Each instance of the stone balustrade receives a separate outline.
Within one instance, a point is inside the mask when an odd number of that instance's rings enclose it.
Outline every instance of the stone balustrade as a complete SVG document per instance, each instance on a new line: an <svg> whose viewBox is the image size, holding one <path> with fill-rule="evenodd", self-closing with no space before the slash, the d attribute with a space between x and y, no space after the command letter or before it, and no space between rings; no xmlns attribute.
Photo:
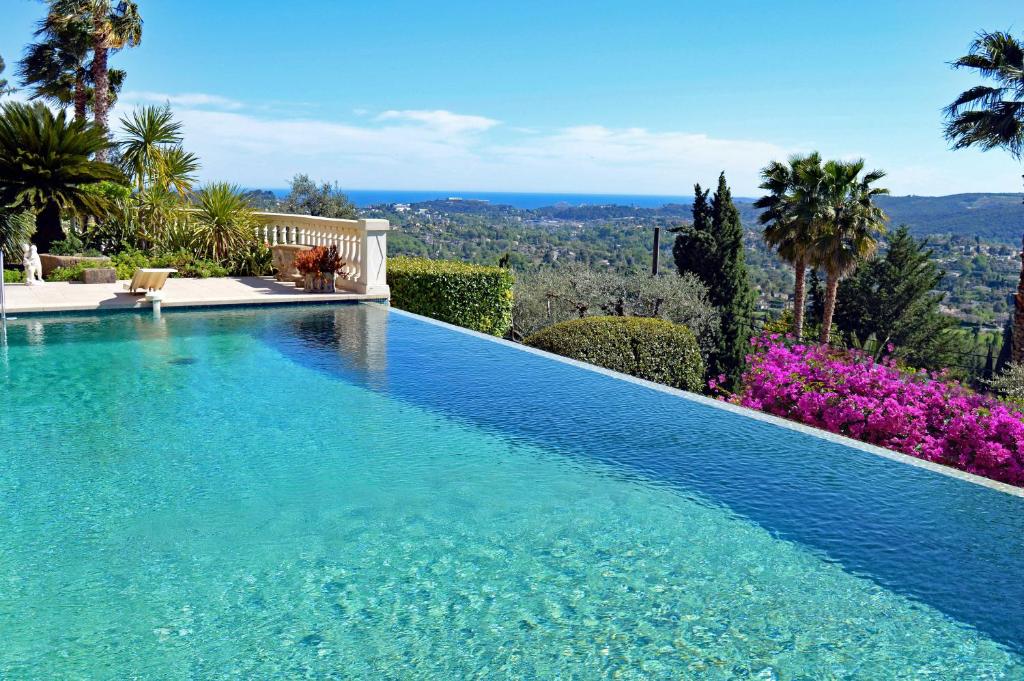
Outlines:
<svg viewBox="0 0 1024 681"><path fill-rule="evenodd" d="M363 219L355 220L327 218L304 215L263 212L256 212L262 224L257 229L257 234L272 247L276 245L321 246L337 246L342 260L346 264L344 276L339 276L336 285L352 292L385 296L390 295L386 277L387 261L387 233L390 229L389 222L383 219Z"/></svg>

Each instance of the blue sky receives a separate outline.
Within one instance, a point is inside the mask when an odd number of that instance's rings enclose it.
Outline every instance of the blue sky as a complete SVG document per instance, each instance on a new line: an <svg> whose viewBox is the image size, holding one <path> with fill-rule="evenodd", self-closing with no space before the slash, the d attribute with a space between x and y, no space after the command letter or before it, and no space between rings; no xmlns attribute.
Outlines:
<svg viewBox="0 0 1024 681"><path fill-rule="evenodd" d="M684 3L676 1L559 3L393 2L178 0L138 0L146 22L142 47L116 55L112 61L129 72L121 107L169 101L186 126L186 145L203 157L203 179L223 179L247 186L280 187L298 171L354 188L441 189L660 194L688 194L696 180L708 184L724 169L738 195L756 195L757 170L769 160L815 148L828 157L860 157L890 173L886 183L895 193L944 194L966 191L1020 191L1022 167L1003 152L950 151L941 134L941 107L975 80L949 69L947 63L964 52L976 30L1011 30L1024 38L1024 7L1018 2L771 2ZM0 50L10 72L45 5L33 0L4 0Z"/></svg>

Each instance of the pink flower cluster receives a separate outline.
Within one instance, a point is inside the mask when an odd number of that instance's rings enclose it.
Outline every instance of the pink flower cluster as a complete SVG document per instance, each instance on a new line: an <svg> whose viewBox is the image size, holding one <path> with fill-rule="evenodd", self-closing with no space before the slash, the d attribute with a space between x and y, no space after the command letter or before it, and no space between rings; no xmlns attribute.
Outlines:
<svg viewBox="0 0 1024 681"><path fill-rule="evenodd" d="M944 373L906 373L889 360L876 361L860 353L833 350L825 346L794 344L774 334L751 340L753 348L739 393L727 398L735 403L931 461L1015 485L1024 486L1024 415L1008 405L947 380Z"/></svg>

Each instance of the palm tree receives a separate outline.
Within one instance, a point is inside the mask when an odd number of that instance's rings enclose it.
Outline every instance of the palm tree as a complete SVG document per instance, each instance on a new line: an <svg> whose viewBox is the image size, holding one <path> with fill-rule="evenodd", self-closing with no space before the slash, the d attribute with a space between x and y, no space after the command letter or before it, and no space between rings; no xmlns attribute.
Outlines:
<svg viewBox="0 0 1024 681"><path fill-rule="evenodd" d="M104 214L108 203L101 193L89 191L90 185L105 181L123 182L125 178L115 166L91 158L111 146L102 129L85 121L68 120L64 111L55 113L42 104L28 104L13 102L0 107L0 205L15 209L33 211L36 215L36 243L43 252L47 251L53 242L64 237L60 215L66 211L83 216Z"/></svg>
<svg viewBox="0 0 1024 681"><path fill-rule="evenodd" d="M169 106L145 106L137 109L129 116L121 119L121 125L125 133L124 137L119 143L122 167L126 174L134 180L139 192L143 192L150 184L157 183L163 175L162 169L164 152L167 147L180 144L182 138L180 122L175 121Z"/></svg>
<svg viewBox="0 0 1024 681"><path fill-rule="evenodd" d="M878 243L877 237L885 231L886 215L873 203L876 196L889 193L887 189L871 186L886 175L883 171L875 170L863 174L864 160L850 162L828 161L822 165L804 164L797 167L797 186L816 195L814 201L804 201L805 211L797 210L797 214L813 223L814 236L808 251L810 263L826 272L826 287L820 341L825 344L829 342L838 286L841 279L853 272L861 261L875 252ZM798 190L796 194L798 206L802 192Z"/></svg>
<svg viewBox="0 0 1024 681"><path fill-rule="evenodd" d="M94 99L90 57L92 42L88 24L80 19L65 19L51 12L39 24L35 34L38 41L29 45L19 63L19 77L31 90L30 98L43 100L62 108L73 104L76 117L84 120L87 114L87 108ZM111 68L108 72L109 89L108 94L108 105L112 106L125 77L125 71Z"/></svg>
<svg viewBox="0 0 1024 681"><path fill-rule="evenodd" d="M193 214L197 226L196 239L205 256L224 262L234 248L242 244L252 236L255 219L243 192L236 186L221 182L209 184L198 191L196 195L198 210Z"/></svg>
<svg viewBox="0 0 1024 681"><path fill-rule="evenodd" d="M175 146L164 150L162 154L161 172L162 174L160 180L162 184L182 197L188 197L191 193L195 180L195 176L200 167L199 158L194 154L186 151L180 146Z"/></svg>
<svg viewBox="0 0 1024 681"><path fill-rule="evenodd" d="M962 93L945 110L947 121L944 134L953 144L954 149L973 147L989 150L997 147L1007 150L1015 160L1021 160L1024 155L1024 45L1006 32L981 32L971 44L968 54L957 59L952 65L955 69L966 68L973 69L982 77L991 81L993 85L978 85ZM1021 254L1022 266L1015 301L1012 338L1012 362L1024 362L1024 250Z"/></svg>
<svg viewBox="0 0 1024 681"><path fill-rule="evenodd" d="M107 130L107 120L110 103L110 80L108 61L110 51L137 46L141 41L143 23L136 3L130 0L122 0L115 6L111 0L52 0L51 11L55 21L70 24L81 22L87 23L93 57L91 63L91 75L95 92L93 104L94 121L102 129ZM107 154L105 149L100 155L100 160L105 160Z"/></svg>
<svg viewBox="0 0 1024 681"><path fill-rule="evenodd" d="M810 256L810 247L814 239L813 222L801 216L815 211L798 211L795 202L799 166L806 164L820 166L822 157L816 151L806 156L793 155L788 163L772 162L762 170L762 183L759 187L769 192L755 202L754 206L763 210L759 217L760 224L764 225L763 236L767 244L775 248L780 257L793 266L795 275L794 296L794 334L798 339L802 337L805 307L805 275ZM801 196L811 199L817 196L816 191L802 191Z"/></svg>

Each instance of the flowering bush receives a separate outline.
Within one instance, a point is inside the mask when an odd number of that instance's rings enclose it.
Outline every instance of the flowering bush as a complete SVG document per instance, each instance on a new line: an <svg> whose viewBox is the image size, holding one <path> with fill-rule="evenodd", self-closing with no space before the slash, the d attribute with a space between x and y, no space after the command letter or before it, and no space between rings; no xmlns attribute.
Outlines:
<svg viewBox="0 0 1024 681"><path fill-rule="evenodd" d="M890 360L874 361L870 356L813 345L788 344L777 333L751 340L754 351L749 357L740 392L728 397L729 401L921 458L1019 486L1024 486L1024 415L1015 408L946 380L945 373L903 372Z"/></svg>

